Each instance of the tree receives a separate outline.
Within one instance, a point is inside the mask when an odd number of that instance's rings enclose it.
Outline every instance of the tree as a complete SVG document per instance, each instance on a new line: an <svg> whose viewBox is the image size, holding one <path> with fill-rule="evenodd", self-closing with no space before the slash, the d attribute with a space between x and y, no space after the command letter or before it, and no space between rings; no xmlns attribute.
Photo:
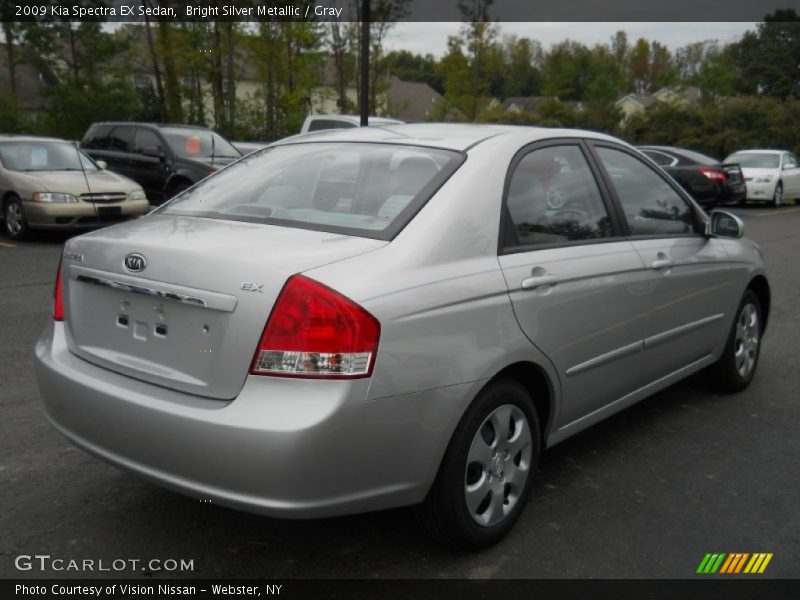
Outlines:
<svg viewBox="0 0 800 600"><path fill-rule="evenodd" d="M506 66L498 72L504 74L502 93L503 97L522 97L540 94L542 85L542 74L540 68L543 59L541 46L538 42L525 38L518 38L514 36L510 36L504 39L503 48L503 58Z"/></svg>
<svg viewBox="0 0 800 600"><path fill-rule="evenodd" d="M737 71L736 86L743 94L763 94L781 98L800 97L800 19L793 9L776 11L759 24L756 32L747 32L740 41L732 46L732 57Z"/></svg>
<svg viewBox="0 0 800 600"><path fill-rule="evenodd" d="M488 57L497 34L496 26L490 21L489 9L494 0L459 0L458 7L464 21L461 34L466 47L470 70L470 102L467 113L468 118L472 120L477 116L481 99L485 97L490 89L487 74Z"/></svg>

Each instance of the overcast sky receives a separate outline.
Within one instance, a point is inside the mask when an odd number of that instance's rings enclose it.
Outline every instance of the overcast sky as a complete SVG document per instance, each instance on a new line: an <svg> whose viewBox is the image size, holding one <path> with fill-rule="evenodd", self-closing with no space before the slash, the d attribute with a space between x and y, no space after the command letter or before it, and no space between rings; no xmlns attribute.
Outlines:
<svg viewBox="0 0 800 600"><path fill-rule="evenodd" d="M731 22L680 22L676 23L660 22L649 23L637 22L571 22L567 23L545 22L532 23L516 22L499 23L500 35L514 35L536 39L546 48L565 39L578 41L590 46L599 43L608 43L612 35L619 30L626 31L631 42L641 37L661 42L673 50L692 42L714 39L726 43L737 41L746 30L755 30L757 23ZM438 58L446 52L448 35L457 35L462 24L453 22L426 23L422 22L404 22L396 24L387 36L386 44L389 49L405 49L415 53L425 54L430 53Z"/></svg>

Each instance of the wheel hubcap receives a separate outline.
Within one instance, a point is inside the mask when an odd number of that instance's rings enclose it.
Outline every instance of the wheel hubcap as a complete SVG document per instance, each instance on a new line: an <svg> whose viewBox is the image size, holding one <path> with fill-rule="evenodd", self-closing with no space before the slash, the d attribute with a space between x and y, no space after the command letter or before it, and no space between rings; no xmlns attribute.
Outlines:
<svg viewBox="0 0 800 600"><path fill-rule="evenodd" d="M530 471L532 450L532 437L527 419L522 411L514 405L502 405L489 414L478 429L472 441L467 458L464 493L467 507L473 520L484 527L496 525L509 515L520 498Z"/></svg>
<svg viewBox="0 0 800 600"><path fill-rule="evenodd" d="M758 312L756 308L753 304L748 303L743 308L737 320L736 328L735 347L735 365L738 373L743 378L749 376L753 370L758 355L758 351L760 340L760 329Z"/></svg>
<svg viewBox="0 0 800 600"><path fill-rule="evenodd" d="M8 230L13 234L18 234L22 227L22 214L19 206L15 203L8 204L6 215L6 225Z"/></svg>

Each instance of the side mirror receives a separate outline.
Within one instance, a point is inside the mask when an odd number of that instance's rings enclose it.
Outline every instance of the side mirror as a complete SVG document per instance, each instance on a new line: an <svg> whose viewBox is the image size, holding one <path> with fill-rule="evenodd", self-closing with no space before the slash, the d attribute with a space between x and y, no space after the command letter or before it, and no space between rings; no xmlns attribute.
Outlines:
<svg viewBox="0 0 800 600"><path fill-rule="evenodd" d="M782 168L785 172L785 170L790 170L796 167L795 166L788 163L785 163Z"/></svg>
<svg viewBox="0 0 800 600"><path fill-rule="evenodd" d="M724 237L737 239L743 237L744 233L744 223L740 218L733 214L723 211L713 211L710 216L710 221L707 223L706 232L710 237Z"/></svg>
<svg viewBox="0 0 800 600"><path fill-rule="evenodd" d="M147 147L142 150L142 155L155 158L159 158L162 161L165 157L163 151L157 147L151 146L152 147Z"/></svg>
<svg viewBox="0 0 800 600"><path fill-rule="evenodd" d="M100 160L96 160L95 163L99 170L103 170L107 169L107 165L106 161Z"/></svg>

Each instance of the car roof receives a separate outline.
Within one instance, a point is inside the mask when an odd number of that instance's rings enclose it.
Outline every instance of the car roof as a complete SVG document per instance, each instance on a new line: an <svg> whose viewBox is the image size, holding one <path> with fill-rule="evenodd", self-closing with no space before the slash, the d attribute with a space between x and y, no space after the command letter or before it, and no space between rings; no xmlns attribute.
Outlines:
<svg viewBox="0 0 800 600"><path fill-rule="evenodd" d="M94 123L90 126L146 126L158 128L178 128L195 129L209 131L211 130L206 127L198 125L178 124L167 123L149 122L121 121L103 121Z"/></svg>
<svg viewBox="0 0 800 600"><path fill-rule="evenodd" d="M729 156L736 154L744 153L757 154L767 154L788 153L788 150L772 149L742 149L731 153Z"/></svg>
<svg viewBox="0 0 800 600"><path fill-rule="evenodd" d="M673 146L655 145L640 145L636 147L640 149L653 150L667 152L678 152L682 149Z"/></svg>
<svg viewBox="0 0 800 600"><path fill-rule="evenodd" d="M275 145L311 142L351 142L390 143L465 151L490 138L516 134L528 134L528 143L551 138L576 137L613 141L619 141L612 137L595 132L584 130L485 124L418 123L324 130L292 136L278 141Z"/></svg>
<svg viewBox="0 0 800 600"><path fill-rule="evenodd" d="M11 141L18 142L51 142L70 143L69 141L64 139L44 136L5 134L0 134L0 142L7 142Z"/></svg>
<svg viewBox="0 0 800 600"><path fill-rule="evenodd" d="M316 114L307 116L306 121L321 120L326 120L343 121L353 123L360 123L360 116L356 115L329 114ZM368 116L369 122L376 123L401 124L403 121L389 117Z"/></svg>

